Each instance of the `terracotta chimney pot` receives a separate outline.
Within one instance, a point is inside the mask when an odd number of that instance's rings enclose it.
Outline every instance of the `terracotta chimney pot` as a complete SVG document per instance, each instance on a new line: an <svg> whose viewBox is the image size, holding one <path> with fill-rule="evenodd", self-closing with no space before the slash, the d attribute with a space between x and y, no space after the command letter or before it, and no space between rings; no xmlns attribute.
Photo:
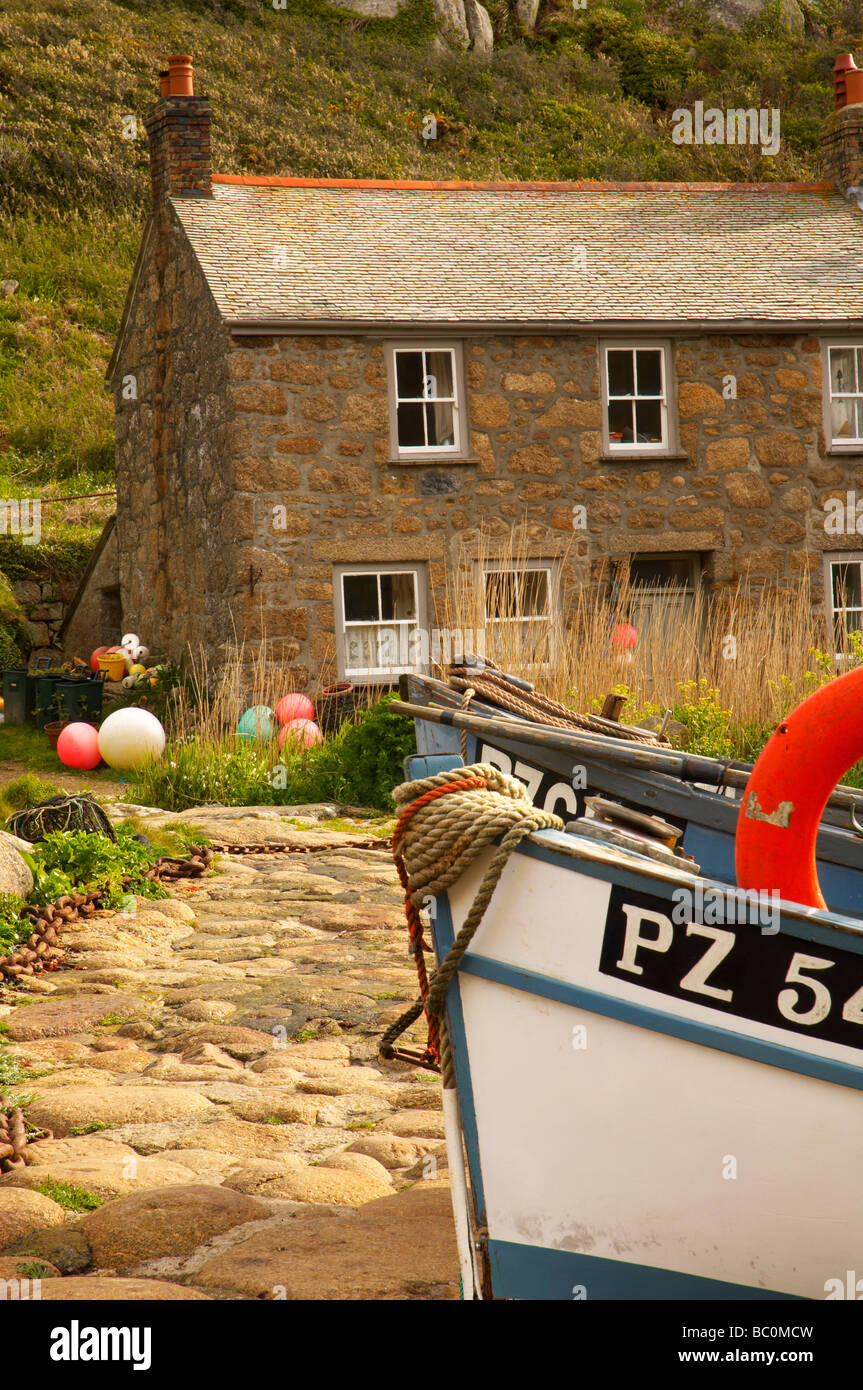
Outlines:
<svg viewBox="0 0 863 1390"><path fill-rule="evenodd" d="M848 69L845 74L846 92L846 105L849 106L863 103L863 69Z"/></svg>
<svg viewBox="0 0 863 1390"><path fill-rule="evenodd" d="M168 95L172 97L182 96L189 97L194 96L192 58L186 54L168 58L169 72Z"/></svg>
<svg viewBox="0 0 863 1390"><path fill-rule="evenodd" d="M851 53L845 53L837 56L833 69L835 104L835 109L840 109L850 103L847 94L847 86L849 74L857 71L855 60Z"/></svg>
<svg viewBox="0 0 863 1390"><path fill-rule="evenodd" d="M167 69L159 73L160 91L160 97L165 99L169 94L169 73Z"/></svg>

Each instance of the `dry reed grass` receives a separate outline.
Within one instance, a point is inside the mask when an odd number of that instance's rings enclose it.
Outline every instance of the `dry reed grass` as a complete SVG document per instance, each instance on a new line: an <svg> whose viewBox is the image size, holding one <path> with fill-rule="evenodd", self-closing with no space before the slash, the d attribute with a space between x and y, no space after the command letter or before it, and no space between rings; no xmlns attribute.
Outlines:
<svg viewBox="0 0 863 1390"><path fill-rule="evenodd" d="M810 579L804 575L791 589L741 584L711 596L701 588L684 599L675 590L637 588L608 565L599 580L577 584L578 564L571 545L552 564L551 600L556 622L530 620L523 606L513 608L514 621L491 623L486 621L484 573L496 564L515 569L545 563L534 558L538 549L523 524L502 546L480 532L459 551L448 569L445 623L454 630L485 633L485 655L502 668L531 680L545 693L579 710L591 710L614 688L627 687L630 712L656 706L663 709L684 703L699 689L715 689L717 703L743 725L770 727L829 674L829 660L816 656L830 646L823 614L813 609ZM631 654L616 648L612 639L615 628L632 622L639 636ZM501 588L492 581L493 599L500 600Z"/></svg>

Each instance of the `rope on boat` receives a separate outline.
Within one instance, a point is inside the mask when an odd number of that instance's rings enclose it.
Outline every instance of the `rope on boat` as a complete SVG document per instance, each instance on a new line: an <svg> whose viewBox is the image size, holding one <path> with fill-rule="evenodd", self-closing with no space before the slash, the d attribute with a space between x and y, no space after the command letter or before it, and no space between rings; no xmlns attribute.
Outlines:
<svg viewBox="0 0 863 1390"><path fill-rule="evenodd" d="M466 694L469 689L502 708L531 722L567 729L577 729L655 746L661 741L667 743L667 739L659 740L652 731L591 715L581 714L535 691L519 692L503 677L486 668L480 672L476 668L451 665L447 672L451 688Z"/></svg>
<svg viewBox="0 0 863 1390"><path fill-rule="evenodd" d="M476 764L400 785L391 793L397 804L403 806L393 838L394 861L405 893L406 918L420 986L419 998L386 1032L379 1047L382 1058L410 1061L442 1072L444 1089L452 1089L456 1083L444 1012L446 991L484 915L507 860L523 838L534 830L564 827L560 818L531 804L525 785L488 764ZM449 953L429 980L425 959L429 946L424 940L420 909L427 898L443 892L463 874L483 849L503 835L468 913ZM424 1054L394 1047L395 1041L425 1012L428 1024L428 1039Z"/></svg>
<svg viewBox="0 0 863 1390"><path fill-rule="evenodd" d="M476 691L472 686L468 686L464 691L460 703L460 709L466 712L471 701L476 696ZM460 742L460 751L463 763L467 764L468 738L468 733L466 729L462 729L459 734Z"/></svg>

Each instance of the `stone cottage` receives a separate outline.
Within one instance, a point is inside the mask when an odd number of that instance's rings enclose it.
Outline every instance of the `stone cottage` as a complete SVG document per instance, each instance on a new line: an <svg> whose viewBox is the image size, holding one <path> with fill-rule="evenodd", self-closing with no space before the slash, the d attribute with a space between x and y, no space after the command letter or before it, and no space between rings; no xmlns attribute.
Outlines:
<svg viewBox="0 0 863 1390"><path fill-rule="evenodd" d="M447 562L473 545L481 523L504 557L514 529L525 521L527 542L515 572L500 579L508 561L476 563L489 624L520 614L564 625L574 589L597 582L610 565L627 566L633 583L719 596L739 582L791 586L807 573L838 623L861 620L863 541L825 527L825 502L863 488L863 87L852 58L836 61L836 108L823 129L823 182L802 184L493 184L217 176L210 170L210 102L194 94L190 59L173 58L149 117L153 199L109 372L116 405L117 510L115 535L89 578L90 591L119 592L123 625L177 656L189 645L215 652L236 633L252 650L264 635L299 689L338 677L361 681L381 675L380 632L431 628L441 618Z"/></svg>

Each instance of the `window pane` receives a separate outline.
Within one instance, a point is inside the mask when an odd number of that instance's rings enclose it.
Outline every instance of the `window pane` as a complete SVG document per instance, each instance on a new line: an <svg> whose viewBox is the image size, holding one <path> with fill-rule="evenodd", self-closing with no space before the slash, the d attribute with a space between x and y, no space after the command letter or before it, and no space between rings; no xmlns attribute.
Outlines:
<svg viewBox="0 0 863 1390"><path fill-rule="evenodd" d="M636 588L688 588L691 582L691 564L687 557L656 558L652 556L636 557L631 560L629 571L631 585Z"/></svg>
<svg viewBox="0 0 863 1390"><path fill-rule="evenodd" d="M426 391L426 398L454 398L453 353L448 350L426 352L426 377L432 380L426 384L432 388Z"/></svg>
<svg viewBox="0 0 863 1390"><path fill-rule="evenodd" d="M830 364L831 388L833 392L852 392L856 391L855 354L852 348L830 349Z"/></svg>
<svg viewBox="0 0 863 1390"><path fill-rule="evenodd" d="M454 445L454 431L453 406L447 403L424 406L426 414L427 441L430 446Z"/></svg>
<svg viewBox="0 0 863 1390"><path fill-rule="evenodd" d="M396 352L395 357L396 366L397 394L398 398L418 398L422 397L423 356L422 352Z"/></svg>
<svg viewBox="0 0 863 1390"><path fill-rule="evenodd" d="M617 443L633 442L633 406L631 402L625 401L610 401L608 408L608 420L609 438L611 442Z"/></svg>
<svg viewBox="0 0 863 1390"><path fill-rule="evenodd" d="M345 658L346 668L351 671L364 670L374 667L377 663L377 647L376 643L378 627L371 627L349 628L345 634Z"/></svg>
<svg viewBox="0 0 863 1390"><path fill-rule="evenodd" d="M662 412L661 403L657 400L641 400L636 402L636 413L637 429L636 442L641 443L662 443Z"/></svg>
<svg viewBox="0 0 863 1390"><path fill-rule="evenodd" d="M607 354L608 382L609 396L630 396L634 394L634 363L632 350L609 350Z"/></svg>
<svg viewBox="0 0 863 1390"><path fill-rule="evenodd" d="M508 571L486 573L486 613L490 619L511 618L517 615L517 595L516 576Z"/></svg>
<svg viewBox="0 0 863 1390"><path fill-rule="evenodd" d="M638 395L661 396L662 390L661 350L639 350L636 355L637 359L637 381Z"/></svg>
<svg viewBox="0 0 863 1390"><path fill-rule="evenodd" d="M834 400L831 403L831 427L833 440L849 440L855 438L856 420L856 402L850 398Z"/></svg>
<svg viewBox="0 0 863 1390"><path fill-rule="evenodd" d="M381 574L380 579L382 620L412 619L416 617L415 586L415 577L413 573L398 573L394 574Z"/></svg>
<svg viewBox="0 0 863 1390"><path fill-rule="evenodd" d="M530 570L523 574L521 580L521 611L525 617L547 616L549 612L548 575L545 570Z"/></svg>
<svg viewBox="0 0 863 1390"><path fill-rule="evenodd" d="M420 404L406 404L400 403L397 408L397 418L398 440L399 446L403 448L418 448L426 446L423 425L423 411L424 407Z"/></svg>
<svg viewBox="0 0 863 1390"><path fill-rule="evenodd" d="M833 590L833 609L857 608L861 606L861 567L859 562L834 562L831 566Z"/></svg>
<svg viewBox="0 0 863 1390"><path fill-rule="evenodd" d="M343 575L344 614L346 622L363 622L374 621L379 618L378 603L377 576L373 574L366 575Z"/></svg>
<svg viewBox="0 0 863 1390"><path fill-rule="evenodd" d="M857 365L857 383L856 390L863 393L863 347L858 347L856 351Z"/></svg>
<svg viewBox="0 0 863 1390"><path fill-rule="evenodd" d="M857 399L857 439L863 439L863 395Z"/></svg>

